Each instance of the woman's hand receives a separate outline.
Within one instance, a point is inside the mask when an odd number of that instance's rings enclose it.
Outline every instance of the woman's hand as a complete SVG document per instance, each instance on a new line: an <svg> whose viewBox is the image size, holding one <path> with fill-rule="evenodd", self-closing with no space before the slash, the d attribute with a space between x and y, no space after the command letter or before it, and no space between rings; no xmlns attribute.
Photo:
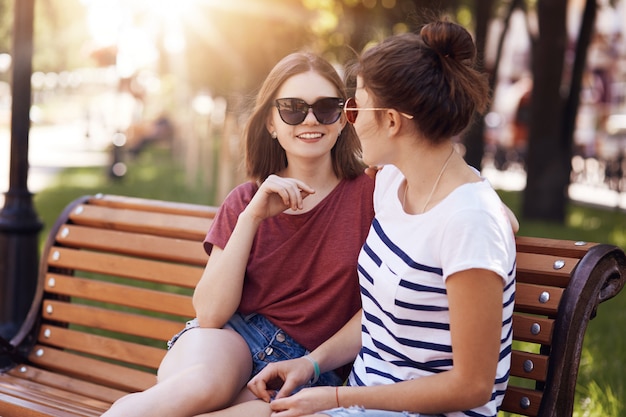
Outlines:
<svg viewBox="0 0 626 417"><path fill-rule="evenodd" d="M369 166L365 168L365 174L369 176L370 178L375 179L376 175L382 168L382 166Z"/></svg>
<svg viewBox="0 0 626 417"><path fill-rule="evenodd" d="M260 399L269 402L274 397L278 399L289 396L296 388L310 381L315 371L311 362L307 359L303 357L302 358L270 363L254 377L247 384L249 390Z"/></svg>
<svg viewBox="0 0 626 417"><path fill-rule="evenodd" d="M285 178L274 175L270 175L261 185L244 211L244 212L258 219L263 219L274 216L290 208L293 210L298 210L303 208L303 200L309 195L315 193L315 190L302 181L291 178Z"/></svg>
<svg viewBox="0 0 626 417"><path fill-rule="evenodd" d="M285 398L277 399L271 402L270 407L272 411L271 417L295 417L312 415L321 410L327 410L337 407L336 392L336 387L313 387L303 389L292 396Z"/></svg>

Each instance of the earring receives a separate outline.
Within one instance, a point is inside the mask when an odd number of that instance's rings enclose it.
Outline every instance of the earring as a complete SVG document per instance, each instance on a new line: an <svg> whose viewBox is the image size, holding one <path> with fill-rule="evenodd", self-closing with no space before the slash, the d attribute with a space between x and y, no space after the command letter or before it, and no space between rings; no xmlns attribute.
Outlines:
<svg viewBox="0 0 626 417"><path fill-rule="evenodd" d="M277 133L276 131L272 131L271 133L271 137L274 139L277 139Z"/></svg>

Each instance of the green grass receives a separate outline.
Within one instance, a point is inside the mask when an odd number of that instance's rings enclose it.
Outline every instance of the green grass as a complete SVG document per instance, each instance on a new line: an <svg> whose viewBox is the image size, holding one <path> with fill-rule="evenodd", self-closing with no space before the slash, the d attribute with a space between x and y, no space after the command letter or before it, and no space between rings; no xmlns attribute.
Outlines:
<svg viewBox="0 0 626 417"><path fill-rule="evenodd" d="M77 197L88 194L104 193L206 204L214 204L210 187L199 184L189 184L183 168L172 160L167 153L160 150L150 150L129 165L128 173L121 181L108 180L105 168L90 168L68 169L60 173L55 183L35 196L34 200L37 212L45 225L40 237L43 243L48 230L65 206ZM626 397L626 332L626 290L615 298L601 305L597 317L590 322L585 340L577 388L577 402L574 415L578 417L617 416L626 415L626 409L620 400ZM626 249L626 214L610 209L605 210L569 204L566 225L520 219L520 235L546 237L594 242L611 243ZM521 203L521 192L500 192L503 199L519 217Z"/></svg>
<svg viewBox="0 0 626 417"><path fill-rule="evenodd" d="M135 160L129 161L127 174L123 177L118 179L109 179L107 167L68 168L59 173L52 185L38 193L34 197L34 203L37 213L44 224L40 237L43 242L50 228L65 206L78 197L85 195L93 195L98 193L150 198L173 201L203 204L213 204L214 197L210 187L202 186L195 180L188 179L182 166L174 161L165 149L150 148Z"/></svg>
<svg viewBox="0 0 626 417"><path fill-rule="evenodd" d="M626 213L617 210L612 208L602 209L576 204L569 204L566 215L566 225L539 221L520 220L520 228L519 235L528 236L547 237L572 240L582 240L591 242L610 243L626 249ZM521 211L522 197L521 192L508 192L500 191L499 193L504 202L519 216Z"/></svg>

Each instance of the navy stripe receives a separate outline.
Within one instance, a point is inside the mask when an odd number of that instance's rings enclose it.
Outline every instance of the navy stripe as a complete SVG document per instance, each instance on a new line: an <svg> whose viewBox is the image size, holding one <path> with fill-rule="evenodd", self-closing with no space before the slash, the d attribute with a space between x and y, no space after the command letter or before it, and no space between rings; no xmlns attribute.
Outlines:
<svg viewBox="0 0 626 417"><path fill-rule="evenodd" d="M396 357L397 358L402 359L406 361L410 361L410 359L409 358L386 345L382 344L381 344L377 341L373 339L371 339L376 348L380 349L380 350L385 352Z"/></svg>
<svg viewBox="0 0 626 417"><path fill-rule="evenodd" d="M383 351L398 358L398 360L386 360L391 364L400 367L420 370L435 374L449 370L452 367L453 363L452 359L446 359L429 361L424 363L414 361L402 354L382 344L374 342L375 346L382 351ZM362 347L359 357L360 355L363 360L367 355L381 361L384 361L377 353L368 348Z"/></svg>
<svg viewBox="0 0 626 417"><path fill-rule="evenodd" d="M389 330L387 329L379 318L369 313L365 310L363 310L366 320L383 328L389 333Z"/></svg>
<svg viewBox="0 0 626 417"><path fill-rule="evenodd" d="M380 356L377 351L374 351L366 347L362 347L361 351L362 355L367 355L369 356L377 359L383 361L383 360Z"/></svg>
<svg viewBox="0 0 626 417"><path fill-rule="evenodd" d="M504 350L500 352L499 357L499 362L511 354L511 350L512 350L510 345L508 345Z"/></svg>
<svg viewBox="0 0 626 417"><path fill-rule="evenodd" d="M431 343L404 338L394 338L397 342L407 346L424 349L441 352L451 353L453 348L449 345L439 344L435 343Z"/></svg>
<svg viewBox="0 0 626 417"><path fill-rule="evenodd" d="M391 313L383 309L376 298L365 288L361 286L361 292L362 296L368 299L386 316L395 324L415 327L432 328L432 329L449 330L449 324L439 322L421 321L397 318ZM428 311L447 311L447 308L434 307L430 306L418 306L402 302L396 301L395 305L402 307L409 308L413 310ZM387 328L380 321L379 326Z"/></svg>
<svg viewBox="0 0 626 417"><path fill-rule="evenodd" d="M374 281L372 277L371 276L359 262L357 265L357 271L362 274L363 278L367 279L373 286L374 282Z"/></svg>
<svg viewBox="0 0 626 417"><path fill-rule="evenodd" d="M385 378L395 383L404 381L402 379L395 377L391 374L384 372L382 372L374 368L368 367L364 368L368 374L372 374L380 376Z"/></svg>
<svg viewBox="0 0 626 417"><path fill-rule="evenodd" d="M380 267L382 263L382 261L371 248L367 243L367 241L366 241L363 246L362 248L364 252L368 255L377 266Z"/></svg>
<svg viewBox="0 0 626 417"><path fill-rule="evenodd" d="M414 361L407 356L386 345L381 343L377 340L371 338L372 341L375 347L381 351L385 352L397 358L402 361L407 362L413 363L415 367L417 367L421 369L420 364ZM370 350L364 347L361 350L362 353L365 350L369 351ZM370 356L379 358L378 354Z"/></svg>
<svg viewBox="0 0 626 417"><path fill-rule="evenodd" d="M510 371L507 371L506 375L500 378L498 378L495 380L495 384L502 384L507 382L510 376ZM504 394L504 391L501 392Z"/></svg>
<svg viewBox="0 0 626 417"><path fill-rule="evenodd" d="M361 286L361 292L362 298L364 297L370 300L380 309L380 305L378 303L377 299L374 297L372 295L365 287Z"/></svg>
<svg viewBox="0 0 626 417"><path fill-rule="evenodd" d="M359 386L365 386L365 384L358 376L356 372L353 372L352 375L358 387Z"/></svg>
<svg viewBox="0 0 626 417"><path fill-rule="evenodd" d="M517 261L516 256L514 262L512 269L509 271L508 275L509 277L514 275L514 274L516 270L516 265Z"/></svg>
<svg viewBox="0 0 626 417"><path fill-rule="evenodd" d="M389 315L389 316L395 323L400 325L407 326L422 328L426 328L444 330L449 330L449 324L440 322L422 321L413 320L405 319L398 319Z"/></svg>
<svg viewBox="0 0 626 417"><path fill-rule="evenodd" d="M488 416L483 414L477 413L471 410L467 410L462 413L470 417L495 417L498 415Z"/></svg>
<svg viewBox="0 0 626 417"><path fill-rule="evenodd" d="M389 238L384 232L380 224L375 217L372 223L372 227L383 243L396 255L401 259L409 266L414 269L434 273L440 276L444 276L441 268L432 267L418 263L413 260L403 251L389 239Z"/></svg>
<svg viewBox="0 0 626 417"><path fill-rule="evenodd" d="M402 279L399 281L399 286L416 291L429 292L427 293L447 294L446 288L441 288L429 286L424 285Z"/></svg>
<svg viewBox="0 0 626 417"><path fill-rule="evenodd" d="M386 330L389 335L398 343L407 346L437 351L444 352L451 352L452 350L451 346L447 345L432 343L425 342L421 341L398 337L389 331L384 325L380 319L364 311L365 318L372 323L378 325L382 328Z"/></svg>
<svg viewBox="0 0 626 417"><path fill-rule="evenodd" d="M440 368L448 368L452 367L453 363L452 359L442 359L440 360L436 360L430 361L423 363L417 363L413 361L409 362L403 361L392 361L393 364L397 366L402 367L416 368L434 373L438 373L443 372L450 369L437 369Z"/></svg>
<svg viewBox="0 0 626 417"><path fill-rule="evenodd" d="M398 306L421 311L437 312L448 311L448 307L433 306L425 305L412 304L407 302L396 300L395 303Z"/></svg>
<svg viewBox="0 0 626 417"><path fill-rule="evenodd" d="M493 400L501 396L504 396L506 391L504 390L496 390L492 395L492 400Z"/></svg>
<svg viewBox="0 0 626 417"><path fill-rule="evenodd" d="M503 304L504 309L513 303L514 303L515 297L515 291L513 291L511 295L507 301Z"/></svg>

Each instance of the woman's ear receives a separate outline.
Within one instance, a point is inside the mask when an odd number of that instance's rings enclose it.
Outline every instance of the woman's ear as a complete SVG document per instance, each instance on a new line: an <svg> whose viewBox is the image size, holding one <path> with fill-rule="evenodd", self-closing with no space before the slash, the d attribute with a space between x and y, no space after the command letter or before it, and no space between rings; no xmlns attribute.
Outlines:
<svg viewBox="0 0 626 417"><path fill-rule="evenodd" d="M402 116L399 112L393 109L388 109L386 113L385 122L386 122L386 126L389 132L389 136L394 136L399 134L403 122Z"/></svg>

